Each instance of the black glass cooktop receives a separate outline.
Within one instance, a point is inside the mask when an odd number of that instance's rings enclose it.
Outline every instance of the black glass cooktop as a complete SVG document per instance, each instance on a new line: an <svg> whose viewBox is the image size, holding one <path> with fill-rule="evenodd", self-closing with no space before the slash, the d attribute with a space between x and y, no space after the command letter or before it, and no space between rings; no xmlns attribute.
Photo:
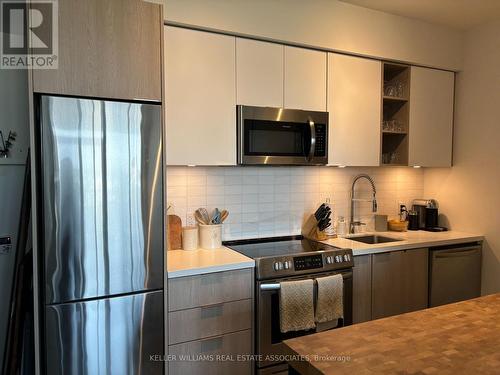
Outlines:
<svg viewBox="0 0 500 375"><path fill-rule="evenodd" d="M272 238L258 240L238 241L231 241L224 243L224 245L253 259L296 254L306 253L320 251L335 250L335 247L300 237L282 237L274 239Z"/></svg>

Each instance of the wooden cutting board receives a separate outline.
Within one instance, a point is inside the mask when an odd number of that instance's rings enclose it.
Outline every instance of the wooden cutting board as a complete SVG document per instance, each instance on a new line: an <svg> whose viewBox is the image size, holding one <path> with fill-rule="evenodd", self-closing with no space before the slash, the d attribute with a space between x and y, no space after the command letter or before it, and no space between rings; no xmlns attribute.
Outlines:
<svg viewBox="0 0 500 375"><path fill-rule="evenodd" d="M167 219L168 219L167 223L168 243L168 250L182 249L182 222L180 217L176 215L167 215Z"/></svg>

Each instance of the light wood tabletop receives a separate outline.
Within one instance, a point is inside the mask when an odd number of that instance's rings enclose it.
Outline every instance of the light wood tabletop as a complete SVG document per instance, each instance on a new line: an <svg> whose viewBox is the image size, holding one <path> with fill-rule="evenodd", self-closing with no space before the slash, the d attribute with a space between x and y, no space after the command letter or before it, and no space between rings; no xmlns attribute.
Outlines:
<svg viewBox="0 0 500 375"><path fill-rule="evenodd" d="M500 374L500 293L466 301L373 321L315 334L291 339L284 342L286 353L293 359L303 358L299 361L290 361L291 365L302 374L442 374Z"/></svg>

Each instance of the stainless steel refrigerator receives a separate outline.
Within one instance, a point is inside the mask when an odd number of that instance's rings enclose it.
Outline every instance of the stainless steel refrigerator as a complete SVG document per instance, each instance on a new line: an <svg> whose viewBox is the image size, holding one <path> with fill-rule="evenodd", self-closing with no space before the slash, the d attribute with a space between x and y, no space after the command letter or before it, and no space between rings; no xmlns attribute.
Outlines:
<svg viewBox="0 0 500 375"><path fill-rule="evenodd" d="M164 354L163 279L163 194L161 106L157 104L119 101L108 101L52 96L39 96L40 157L42 210L41 220L43 276L44 322L43 330L46 374L162 374L164 363L150 359Z"/></svg>

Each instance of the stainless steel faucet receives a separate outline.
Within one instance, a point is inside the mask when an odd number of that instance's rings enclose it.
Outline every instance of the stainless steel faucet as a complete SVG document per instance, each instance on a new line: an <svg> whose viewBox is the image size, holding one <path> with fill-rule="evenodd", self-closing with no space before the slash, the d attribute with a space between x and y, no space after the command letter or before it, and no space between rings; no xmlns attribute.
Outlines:
<svg viewBox="0 0 500 375"><path fill-rule="evenodd" d="M354 221L354 201L372 201L372 212L377 212L376 188L373 179L369 175L365 174L360 174L354 178L352 185L351 192L351 203L350 222L349 233L352 234L355 232L355 227L363 225L367 224L360 221ZM372 200L360 199L355 199L355 186L358 180L363 179L363 178L369 181L371 185L373 194Z"/></svg>

